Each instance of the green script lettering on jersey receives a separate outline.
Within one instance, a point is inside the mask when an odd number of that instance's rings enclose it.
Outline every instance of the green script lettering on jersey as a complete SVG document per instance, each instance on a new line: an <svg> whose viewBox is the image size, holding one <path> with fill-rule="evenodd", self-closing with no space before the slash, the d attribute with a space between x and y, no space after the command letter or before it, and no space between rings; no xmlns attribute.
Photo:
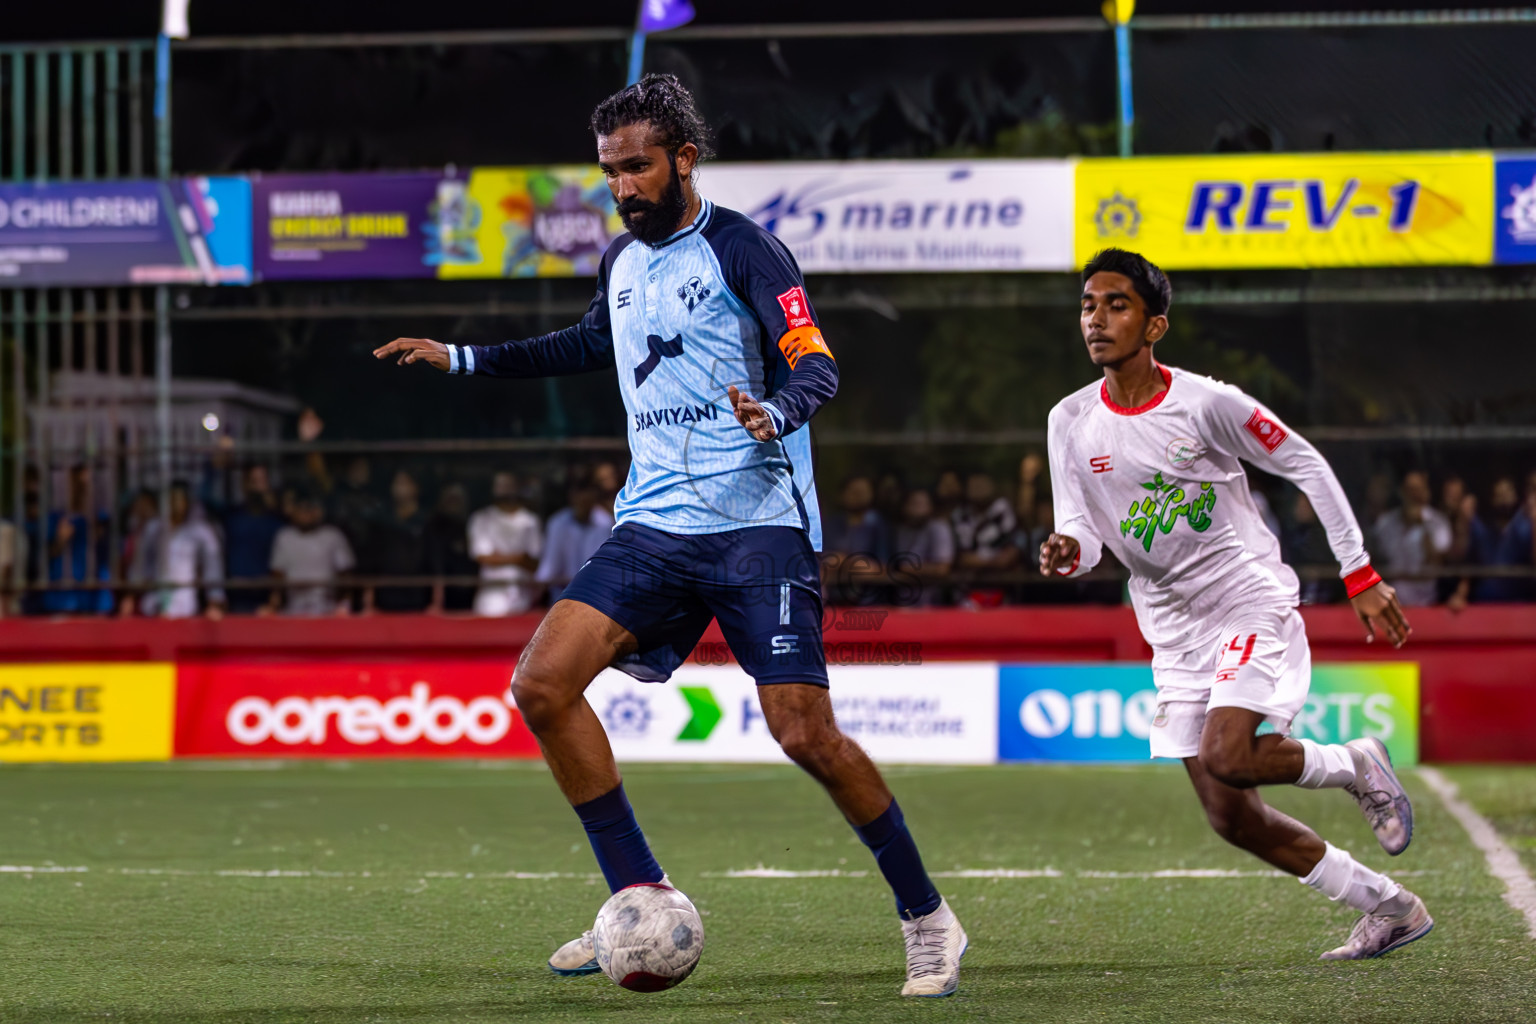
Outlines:
<svg viewBox="0 0 1536 1024"><path fill-rule="evenodd" d="M1217 496L1212 483L1200 483L1200 493L1189 501L1185 501L1186 492L1183 487L1165 482L1159 471L1153 481L1140 484L1152 495L1131 502L1126 518L1120 522L1121 536L1132 535L1141 542L1144 549L1149 552L1157 533L1170 533L1182 516L1196 533L1204 533L1213 522L1208 512L1214 508Z"/></svg>

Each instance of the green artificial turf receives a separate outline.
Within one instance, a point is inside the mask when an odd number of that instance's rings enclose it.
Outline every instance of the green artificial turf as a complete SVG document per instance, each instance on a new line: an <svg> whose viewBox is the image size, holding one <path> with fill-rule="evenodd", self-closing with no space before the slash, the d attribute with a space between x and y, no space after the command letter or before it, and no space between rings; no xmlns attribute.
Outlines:
<svg viewBox="0 0 1536 1024"><path fill-rule="evenodd" d="M742 1022L971 1020L1049 1022L1515 1022L1536 1019L1536 946L1462 829L1410 772L1419 830L1411 850L1391 864L1437 917L1433 935L1376 962L1319 963L1317 954L1343 941L1355 916L1286 877L1153 878L1085 876L1179 869L1264 870L1210 835L1179 768L1026 766L892 769L889 776L932 871L1054 869L1061 877L940 879L972 939L958 995L946 1001L899 999L903 950L890 898L869 857L816 786L786 766L648 766L627 771L627 788L661 862L707 916L703 963L683 987L654 996L623 992L601 976L558 980L543 963L554 947L588 927L605 894L579 826L540 764L182 762L155 766L7 766L0 777L0 865L87 871L0 872L0 1021L222 1022L505 1021ZM1447 770L1467 798L1529 841L1536 800L1536 769ZM1346 795L1272 789L1272 801L1378 868L1389 864ZM868 873L862 877L730 878L727 871L759 867ZM518 880L509 871L562 877Z"/></svg>

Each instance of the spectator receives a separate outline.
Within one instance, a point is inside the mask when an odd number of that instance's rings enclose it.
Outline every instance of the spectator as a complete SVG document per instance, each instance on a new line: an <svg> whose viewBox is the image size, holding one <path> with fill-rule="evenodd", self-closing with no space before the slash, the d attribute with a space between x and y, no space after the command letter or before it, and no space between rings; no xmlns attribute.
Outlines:
<svg viewBox="0 0 1536 1024"><path fill-rule="evenodd" d="M949 576L955 558L955 543L952 528L947 520L935 516L932 496L926 489L915 489L908 493L903 504L901 521L895 533L895 553L891 563L893 575L909 575L915 577L919 585L905 602L898 593L898 602L926 606L944 603L943 589L939 584Z"/></svg>
<svg viewBox="0 0 1536 1024"><path fill-rule="evenodd" d="M349 462L341 487L336 490L331 499L335 523L346 536L353 550L359 552L369 551L374 527L386 518L384 504L371 489L372 472L368 457L358 455Z"/></svg>
<svg viewBox="0 0 1536 1024"><path fill-rule="evenodd" d="M616 463L609 461L602 461L593 466L592 479L599 491L599 507L606 511L610 518L614 516L615 502L623 483L623 477Z"/></svg>
<svg viewBox="0 0 1536 1024"><path fill-rule="evenodd" d="M1020 461L1019 481L1015 498L1015 513L1026 536L1034 533L1037 527L1036 516L1041 504L1038 497L1041 490L1041 481L1046 469L1045 459L1037 452L1029 452Z"/></svg>
<svg viewBox="0 0 1536 1024"><path fill-rule="evenodd" d="M302 491L294 495L293 523L282 528L275 537L271 559L271 574L290 584L287 590L274 592L264 611L270 613L283 609L287 615L300 616L344 614L350 609L346 603L338 603L335 585L341 575L350 571L355 565L354 553L346 537L338 527L325 523L324 503L313 493Z"/></svg>
<svg viewBox="0 0 1536 1024"><path fill-rule="evenodd" d="M873 604L881 595L881 588L861 583L860 576L882 575L889 558L889 537L886 523L873 507L874 489L869 476L856 475L846 479L841 495L841 511L826 518L823 525L824 564L834 583L829 587L828 600L834 604Z"/></svg>
<svg viewBox="0 0 1536 1024"><path fill-rule="evenodd" d="M1517 502L1514 480L1502 478L1495 483L1492 498L1496 521L1503 520L1503 525L1493 546L1491 565L1510 567L1528 567L1536 565L1536 531L1532 528L1536 517L1536 483L1529 481L1523 504ZM1484 577L1474 591L1477 601L1504 602L1536 600L1536 580L1529 577Z"/></svg>
<svg viewBox="0 0 1536 1024"><path fill-rule="evenodd" d="M1292 510L1292 523L1281 534L1282 555L1285 562L1294 567L1310 567L1327 566L1331 575L1335 562L1325 529L1320 522L1305 492L1297 491ZM1332 602L1342 593L1341 585L1330 579L1303 579L1300 586L1302 604L1320 604Z"/></svg>
<svg viewBox="0 0 1536 1024"><path fill-rule="evenodd" d="M17 582L16 573L19 561L18 556L17 531L10 521L0 517L0 618L13 612L12 591Z"/></svg>
<svg viewBox="0 0 1536 1024"><path fill-rule="evenodd" d="M899 523L903 516L906 488L901 475L897 470L888 468L882 471L875 481L873 507L885 524Z"/></svg>
<svg viewBox="0 0 1536 1024"><path fill-rule="evenodd" d="M479 564L482 584L476 596L474 610L481 616L506 616L527 611L536 601L539 589L532 579L543 547L542 530L537 516L522 504L516 476L509 472L499 472L493 477L492 493L494 504L477 511L468 522L469 551Z"/></svg>
<svg viewBox="0 0 1536 1024"><path fill-rule="evenodd" d="M555 513L547 524L544 552L535 579L549 588L549 600L551 604L560 599L560 595L578 570L597 550L608 537L614 526L613 516L598 504L602 494L594 482L577 480L568 490L569 505Z"/></svg>
<svg viewBox="0 0 1536 1024"><path fill-rule="evenodd" d="M1476 496L1468 491L1461 477L1453 476L1443 482L1440 510L1452 524L1452 541L1444 559L1448 565L1487 565L1492 560L1494 537L1478 516ZM1472 591L1473 581L1469 576L1458 579L1444 578L1438 581L1439 597L1454 611L1465 609Z"/></svg>
<svg viewBox="0 0 1536 1024"><path fill-rule="evenodd" d="M231 581L267 578L270 574L273 543L284 524L266 465L254 464L247 468L243 477L243 491L241 503L228 507L223 518L228 577ZM233 587L228 597L228 606L232 612L247 614L255 612L270 601L271 595L268 589Z"/></svg>
<svg viewBox="0 0 1536 1024"><path fill-rule="evenodd" d="M1431 492L1427 475L1415 469L1404 475L1399 491L1400 506L1382 514L1375 522L1373 551L1380 560L1386 576L1396 591L1400 603L1406 607L1435 604L1437 585L1436 579L1394 579L1392 575L1418 573L1441 564L1453 541L1450 522L1431 503Z"/></svg>
<svg viewBox="0 0 1536 1024"><path fill-rule="evenodd" d="M1519 492L1513 478L1507 476L1496 479L1492 487L1490 497L1488 527L1495 537L1501 536L1507 526L1520 510Z"/></svg>
<svg viewBox="0 0 1536 1024"><path fill-rule="evenodd" d="M110 553L107 548L107 530L94 511L92 479L89 467L77 464L69 470L68 502L65 510L50 512L44 548L47 564L47 579L50 583L98 581L105 582L110 579ZM109 588L72 590L47 590L41 595L40 610L45 614L103 614L112 611L113 596ZM35 510L33 516L34 531L37 520Z"/></svg>
<svg viewBox="0 0 1536 1024"><path fill-rule="evenodd" d="M1019 523L1009 501L997 493L995 481L986 473L976 472L967 477L965 500L953 513L951 518L955 533L959 565L966 568L1004 568L1012 565L1016 557L1016 550L1011 542Z"/></svg>
<svg viewBox="0 0 1536 1024"><path fill-rule="evenodd" d="M409 472L403 469L396 472L391 482L391 509L388 517L373 524L368 533L368 546L362 550L362 572L367 575L390 576L424 576L430 572L425 531L425 518L419 503L419 485ZM431 589L425 586L381 586L364 590L364 609L391 612L420 612L426 610L431 600Z"/></svg>
<svg viewBox="0 0 1536 1024"><path fill-rule="evenodd" d="M462 484L446 485L440 493L435 509L425 524L427 560L430 572L437 577L472 576L478 572L478 563L469 555L468 536L468 495ZM474 605L475 587L438 582L434 584L431 611L469 611Z"/></svg>
<svg viewBox="0 0 1536 1024"><path fill-rule="evenodd" d="M938 474L933 493L935 516L951 521L954 513L961 504L963 497L963 486L960 474L955 469L944 469Z"/></svg>
<svg viewBox="0 0 1536 1024"><path fill-rule="evenodd" d="M171 485L169 496L169 527L157 516L145 525L135 550L135 560L129 578L131 582L170 584L174 586L145 590L136 603L142 614L167 618L188 618L196 616L201 610L200 587L206 588L206 611L209 618L221 619L225 607L223 554L218 536L203 516L193 514L188 483L177 481ZM130 597L124 600L128 613L132 612Z"/></svg>

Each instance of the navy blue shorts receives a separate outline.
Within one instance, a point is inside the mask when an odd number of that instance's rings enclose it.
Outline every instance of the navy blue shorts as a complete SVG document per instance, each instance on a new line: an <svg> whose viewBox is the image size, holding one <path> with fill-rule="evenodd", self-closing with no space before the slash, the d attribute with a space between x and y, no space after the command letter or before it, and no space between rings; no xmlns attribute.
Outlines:
<svg viewBox="0 0 1536 1024"><path fill-rule="evenodd" d="M819 562L805 531L783 526L752 527L713 534L679 535L631 524L621 524L576 575L560 597L591 606L620 624L639 640L639 650L618 659L613 666L643 681L664 682L692 653L712 619L716 619L734 657L759 685L786 683L828 684L823 646Z"/></svg>

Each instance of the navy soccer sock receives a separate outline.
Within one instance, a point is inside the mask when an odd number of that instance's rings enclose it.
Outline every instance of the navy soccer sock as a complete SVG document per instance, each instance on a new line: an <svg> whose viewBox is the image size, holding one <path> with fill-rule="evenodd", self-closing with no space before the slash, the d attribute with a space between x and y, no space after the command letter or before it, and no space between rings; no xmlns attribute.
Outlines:
<svg viewBox="0 0 1536 1024"><path fill-rule="evenodd" d="M584 826L600 868L612 892L637 884L662 881L663 873L650 850L621 783L614 790L574 808Z"/></svg>
<svg viewBox="0 0 1536 1024"><path fill-rule="evenodd" d="M894 799L883 813L867 824L853 827L861 840L870 848L882 873L893 891L899 916L909 920L931 913L939 907L941 898L926 872L917 848L898 805Z"/></svg>

